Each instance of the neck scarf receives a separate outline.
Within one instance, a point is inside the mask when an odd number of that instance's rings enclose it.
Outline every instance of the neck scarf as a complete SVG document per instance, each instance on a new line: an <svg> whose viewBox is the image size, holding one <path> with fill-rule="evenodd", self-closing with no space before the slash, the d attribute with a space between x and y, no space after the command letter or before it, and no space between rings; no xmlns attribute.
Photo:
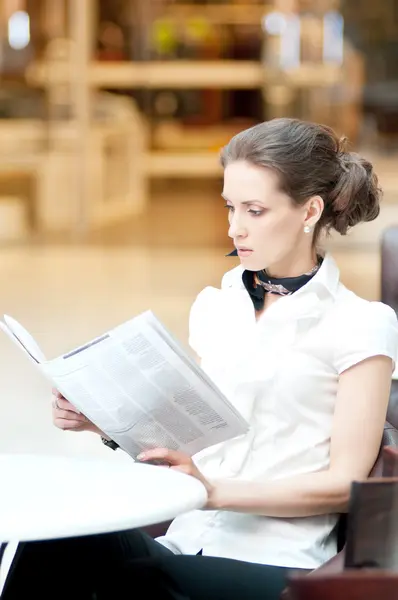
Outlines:
<svg viewBox="0 0 398 600"><path fill-rule="evenodd" d="M308 272L295 277L277 278L269 276L265 269L257 272L245 270L242 275L242 281L251 298L256 310L260 310L264 307L265 295L272 294L282 296L287 296L292 294L308 283L312 279L319 269L322 263L323 259L318 256L318 263ZM237 251L235 250L227 256L237 256Z"/></svg>

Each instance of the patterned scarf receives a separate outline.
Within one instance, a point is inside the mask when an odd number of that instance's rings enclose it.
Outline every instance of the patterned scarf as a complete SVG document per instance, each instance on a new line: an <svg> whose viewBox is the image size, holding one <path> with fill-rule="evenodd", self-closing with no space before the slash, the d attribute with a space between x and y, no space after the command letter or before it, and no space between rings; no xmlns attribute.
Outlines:
<svg viewBox="0 0 398 600"><path fill-rule="evenodd" d="M323 261L323 257L318 257L318 263L308 272L297 277L277 278L269 276L265 270L255 272L246 270L242 273L242 281L252 300L256 310L260 310L264 307L265 296L267 293L281 296L287 296L292 294L308 283L318 271ZM237 256L237 251L235 250L226 256Z"/></svg>

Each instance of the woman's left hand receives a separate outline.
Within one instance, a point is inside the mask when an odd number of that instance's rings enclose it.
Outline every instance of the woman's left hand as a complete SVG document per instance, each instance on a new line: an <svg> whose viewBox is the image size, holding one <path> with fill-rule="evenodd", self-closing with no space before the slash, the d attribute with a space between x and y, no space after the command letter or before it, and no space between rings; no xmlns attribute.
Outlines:
<svg viewBox="0 0 398 600"><path fill-rule="evenodd" d="M137 456L137 459L141 462L159 460L167 464L171 468L194 477L200 481L205 487L209 498L207 506L209 505L210 499L215 487L208 481L196 466L191 458L187 455L181 452L162 448L156 448L144 452Z"/></svg>

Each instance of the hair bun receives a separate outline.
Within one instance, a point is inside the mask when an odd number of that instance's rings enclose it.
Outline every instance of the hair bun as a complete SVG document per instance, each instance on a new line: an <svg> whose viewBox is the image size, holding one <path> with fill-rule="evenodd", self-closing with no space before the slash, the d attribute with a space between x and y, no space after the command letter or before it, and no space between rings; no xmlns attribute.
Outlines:
<svg viewBox="0 0 398 600"><path fill-rule="evenodd" d="M376 174L374 173L372 164L357 153L349 152L338 148L337 155L340 166L340 176L330 196L332 204L331 226L342 235L346 234L348 229L361 222L370 222L379 216L381 191Z"/></svg>

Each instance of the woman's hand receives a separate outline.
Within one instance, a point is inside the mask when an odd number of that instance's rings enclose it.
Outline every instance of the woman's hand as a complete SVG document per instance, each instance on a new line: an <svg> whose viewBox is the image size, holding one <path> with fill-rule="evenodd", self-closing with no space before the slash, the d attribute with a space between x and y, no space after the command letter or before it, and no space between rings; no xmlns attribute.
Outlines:
<svg viewBox="0 0 398 600"><path fill-rule="evenodd" d="M211 498L214 491L214 487L210 481L208 481L196 466L191 458L187 455L181 452L162 448L156 448L144 452L137 456L137 460L141 462L159 460L167 464L170 468L191 476L197 479L205 486L208 496L208 501L206 507L209 508L211 504Z"/></svg>
<svg viewBox="0 0 398 600"><path fill-rule="evenodd" d="M77 432L84 431L90 431L98 434L103 435L101 431L90 421L83 415L67 400L63 396L60 392L53 388L52 409L52 416L54 425L63 430L73 431Z"/></svg>

